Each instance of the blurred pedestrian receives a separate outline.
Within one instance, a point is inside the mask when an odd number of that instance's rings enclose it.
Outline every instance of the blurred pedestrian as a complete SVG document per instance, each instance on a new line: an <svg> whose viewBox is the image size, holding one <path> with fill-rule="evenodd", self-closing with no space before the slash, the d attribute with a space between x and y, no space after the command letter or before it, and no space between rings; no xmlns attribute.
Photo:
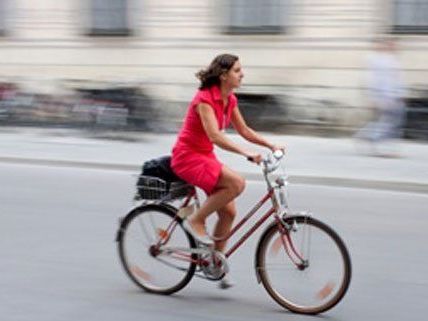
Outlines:
<svg viewBox="0 0 428 321"><path fill-rule="evenodd" d="M376 156L395 157L399 156L393 141L400 138L402 134L402 127L404 122L405 110L404 98L405 94L405 89L400 72L400 66L396 54L396 44L393 38L382 38L376 40L374 44L375 50L368 58L367 77L368 101L374 112L374 120L370 122L357 132L355 137L364 141L369 142L373 153Z"/></svg>

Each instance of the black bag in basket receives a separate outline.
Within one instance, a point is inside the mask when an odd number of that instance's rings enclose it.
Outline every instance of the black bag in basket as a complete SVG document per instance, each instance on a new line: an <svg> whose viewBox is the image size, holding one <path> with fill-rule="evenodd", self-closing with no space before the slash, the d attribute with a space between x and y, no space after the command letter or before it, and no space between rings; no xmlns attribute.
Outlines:
<svg viewBox="0 0 428 321"><path fill-rule="evenodd" d="M149 200L167 198L177 198L186 196L189 190L189 186L183 181L175 175L170 166L171 156L164 156L159 158L150 160L145 162L142 167L142 172L137 181L137 189L141 198Z"/></svg>
<svg viewBox="0 0 428 321"><path fill-rule="evenodd" d="M157 177L166 181L167 182L180 181L180 177L179 179L172 170L170 165L171 161L171 156L164 156L158 158L147 161L143 164L142 169L142 175L148 176L152 176Z"/></svg>

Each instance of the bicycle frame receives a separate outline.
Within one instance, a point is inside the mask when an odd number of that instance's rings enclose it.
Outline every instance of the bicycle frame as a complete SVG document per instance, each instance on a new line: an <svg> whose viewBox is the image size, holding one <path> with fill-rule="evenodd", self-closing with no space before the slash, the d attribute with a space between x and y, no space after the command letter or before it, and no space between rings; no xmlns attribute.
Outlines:
<svg viewBox="0 0 428 321"><path fill-rule="evenodd" d="M274 190L270 189L258 203L238 222L226 236L219 238L215 238L216 241L223 241L227 240L233 236L253 215L257 213L260 208L270 199L274 200L273 199ZM225 254L226 258L230 256L257 230L269 217L277 212L276 208L273 205L255 224L228 249ZM279 219L279 216L275 218Z"/></svg>
<svg viewBox="0 0 428 321"><path fill-rule="evenodd" d="M230 257L270 216L274 215L275 220L281 232L281 242L287 254L295 265L299 268L304 267L305 261L295 248L288 232L291 228L284 222L278 201L275 194L275 189L280 187L278 186L273 186L268 177L269 170L264 170L264 177L267 184L268 190L258 203L256 203L253 207L231 230L227 235L220 237L213 237L213 241L225 241L231 238L237 231L241 229L246 222L257 213L262 206L270 199L272 203L272 205L268 211L259 219L255 223L252 227L247 230L224 254L226 258ZM176 223L172 222L163 232L168 237L161 237L155 247L157 249L168 242L171 234L174 230ZM186 196L179 209L187 207L193 199L198 208L199 206L199 200L195 188ZM186 254L180 253L176 253L176 258L183 259L186 257ZM281 184L285 184L283 179ZM187 257L187 258L193 261L193 259ZM179 249L182 251L185 249Z"/></svg>
<svg viewBox="0 0 428 321"><path fill-rule="evenodd" d="M252 209L236 224L228 234L222 237L214 237L214 241L225 241L231 238L250 218L254 216L263 205L271 198L272 203L272 207L259 219L255 223L250 229L246 231L244 235L239 238L225 253L225 257L228 258L264 223L270 216L274 215L276 221L281 231L286 237L286 239L282 238L282 243L288 254L296 266L300 266L302 264L295 261L292 257L291 252L295 254L299 260L304 261L304 260L294 247L292 242L284 226L278 210L278 203L274 195L274 187L270 186L267 192L258 203L254 205ZM194 191L188 195L180 208L187 206L193 197L197 199L197 193ZM170 228L166 229L170 231Z"/></svg>

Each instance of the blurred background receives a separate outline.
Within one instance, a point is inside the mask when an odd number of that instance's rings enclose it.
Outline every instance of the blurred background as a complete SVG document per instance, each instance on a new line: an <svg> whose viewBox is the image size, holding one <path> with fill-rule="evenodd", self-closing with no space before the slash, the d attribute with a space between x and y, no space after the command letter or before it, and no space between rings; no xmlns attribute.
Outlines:
<svg viewBox="0 0 428 321"><path fill-rule="evenodd" d="M406 106L405 138L426 140L428 136L428 21L428 2L417 0L223 0L217 1L201 0L0 0L0 125L43 125L164 131L177 131L189 102L198 84L194 74L209 63L216 54L227 52L238 54L244 67L244 84L238 92L241 108L249 123L257 129L287 134L296 133L346 136L351 134L373 116L366 98L364 74L367 54L372 50L372 40L380 36L394 34L397 44L399 57L406 87Z"/></svg>
<svg viewBox="0 0 428 321"><path fill-rule="evenodd" d="M243 86L237 91L240 108L247 122L272 142L287 145L286 167L290 175L290 206L293 211L307 210L333 227L345 241L352 256L353 277L349 293L338 307L326 313L326 320L419 321L425 319L428 294L427 265L428 147L428 0L0 0L0 254L0 312L8 321L131 320L226 320L303 321L315 319L288 313L273 302L257 282L254 271L254 252L259 233L231 261L231 271L238 285L226 292L218 292L214 284L198 277L178 295L160 297L141 292L129 282L121 268L114 240L119 221L129 210L141 164L150 159L170 153L188 105L198 86L195 73L209 64L216 55L227 52L238 55L244 68ZM388 58L391 75L400 71L402 82L387 73L385 86L400 87L405 104L402 119L380 118L373 106L367 74L367 60L373 55L375 40L393 36L395 41L397 64ZM247 178L246 192L236 200L241 218L266 189L259 168L239 155L219 150L220 159ZM385 138L404 138L381 147L357 144L356 135L368 124L377 131L393 124ZM237 134L229 133L228 137L241 144L245 143ZM378 133L370 131L372 141Z"/></svg>

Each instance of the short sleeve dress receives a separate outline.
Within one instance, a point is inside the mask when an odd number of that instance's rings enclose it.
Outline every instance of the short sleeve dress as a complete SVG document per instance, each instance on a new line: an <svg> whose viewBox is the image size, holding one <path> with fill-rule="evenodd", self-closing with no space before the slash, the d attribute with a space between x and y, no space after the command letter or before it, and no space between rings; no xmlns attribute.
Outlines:
<svg viewBox="0 0 428 321"><path fill-rule="evenodd" d="M171 167L177 176L189 183L202 189L209 195L212 193L219 179L223 164L219 161L214 153L214 145L210 140L206 133L199 115L196 110L197 105L204 102L212 107L217 120L219 129L223 130L229 125L232 112L237 105L237 97L232 92L228 97L228 101L226 106L224 106L219 86L211 86L213 87L199 90L194 97L189 106L184 122L172 151Z"/></svg>

